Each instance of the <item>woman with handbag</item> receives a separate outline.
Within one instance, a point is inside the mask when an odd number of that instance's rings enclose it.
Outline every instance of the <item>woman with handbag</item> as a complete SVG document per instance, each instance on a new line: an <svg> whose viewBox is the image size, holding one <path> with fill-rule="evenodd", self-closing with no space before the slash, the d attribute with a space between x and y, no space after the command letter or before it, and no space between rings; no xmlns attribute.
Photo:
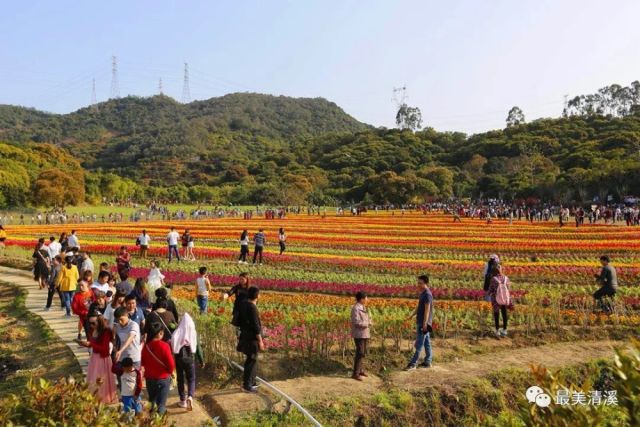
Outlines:
<svg viewBox="0 0 640 427"><path fill-rule="evenodd" d="M143 348L141 357L149 400L152 406L152 411L155 409L161 415L165 413L166 409L166 403L170 388L173 373L175 369L175 363L171 348L169 344L163 340L165 329L161 323L150 323L147 343Z"/></svg>
<svg viewBox="0 0 640 427"><path fill-rule="evenodd" d="M112 332L109 328L105 319L96 310L89 315L87 322L89 331L88 341L77 340L79 345L93 349L90 357L87 370L87 383L90 388L103 403L108 404L115 404L118 400L116 390L116 378L112 371L113 365L111 357L111 344Z"/></svg>

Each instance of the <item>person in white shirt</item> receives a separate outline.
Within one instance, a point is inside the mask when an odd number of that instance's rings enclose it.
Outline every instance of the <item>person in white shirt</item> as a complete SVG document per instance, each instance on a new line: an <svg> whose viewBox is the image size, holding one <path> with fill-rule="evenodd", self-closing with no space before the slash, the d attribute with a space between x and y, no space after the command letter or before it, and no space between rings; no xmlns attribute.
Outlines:
<svg viewBox="0 0 640 427"><path fill-rule="evenodd" d="M60 254L61 250L61 244L55 240L55 237L51 236L50 238L50 242L47 248L49 252L51 260L52 259L53 259L58 255Z"/></svg>
<svg viewBox="0 0 640 427"><path fill-rule="evenodd" d="M89 271L94 272L94 264L91 258L90 257L90 253L88 252L84 252L82 256L83 256L83 261L81 265L80 272L81 277L83 275L85 271Z"/></svg>
<svg viewBox="0 0 640 427"><path fill-rule="evenodd" d="M170 263L172 259L172 255L175 255L178 261L180 261L180 257L178 249L178 243L180 239L180 235L176 230L175 232L175 227L171 227L171 231L167 234L168 252L168 262Z"/></svg>
<svg viewBox="0 0 640 427"><path fill-rule="evenodd" d="M68 247L70 251L75 252L79 251L80 250L80 246L79 241L76 234L76 230L72 230L71 234L68 238Z"/></svg>
<svg viewBox="0 0 640 427"><path fill-rule="evenodd" d="M178 242L180 239L180 234L176 231L175 227L171 227L171 231L167 235L167 243L169 246L169 262L171 262L172 255L175 255L179 262L180 260L180 252L178 252Z"/></svg>
<svg viewBox="0 0 640 427"><path fill-rule="evenodd" d="M97 280L91 285L91 289L95 290L99 290L105 294L111 290L108 283L110 278L110 273L107 271L101 271L98 275Z"/></svg>
<svg viewBox="0 0 640 427"><path fill-rule="evenodd" d="M140 250L140 256L142 259L146 259L147 252L150 244L151 238L146 232L147 231L143 229L141 234L138 238L138 243Z"/></svg>
<svg viewBox="0 0 640 427"><path fill-rule="evenodd" d="M155 302L155 291L163 286L165 277L161 272L159 268L160 262L155 260L151 262L151 268L148 275L147 280L147 286L149 297L150 302L153 303Z"/></svg>

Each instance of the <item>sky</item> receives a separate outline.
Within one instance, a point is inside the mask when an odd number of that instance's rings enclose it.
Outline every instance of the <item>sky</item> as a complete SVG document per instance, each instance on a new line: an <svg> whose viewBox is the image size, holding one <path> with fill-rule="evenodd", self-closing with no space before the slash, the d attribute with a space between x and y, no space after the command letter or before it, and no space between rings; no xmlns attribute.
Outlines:
<svg viewBox="0 0 640 427"><path fill-rule="evenodd" d="M331 0L139 1L125 0L95 1L2 1L0 20L0 104L22 105L56 113L67 113L90 104L93 78L98 102L111 97L111 55L117 56L120 95L156 95L161 77L164 93L181 101L184 63L189 63L191 99L206 99L234 92L256 92L299 97L325 97L359 120L377 126L394 127L396 107L393 88L406 86L406 103L421 108L424 127L471 133L504 127L508 109L517 104L528 119L560 116L564 97L595 92L598 88L614 83L626 85L640 78L640 1L550 0L458 0L443 1L375 0Z"/></svg>

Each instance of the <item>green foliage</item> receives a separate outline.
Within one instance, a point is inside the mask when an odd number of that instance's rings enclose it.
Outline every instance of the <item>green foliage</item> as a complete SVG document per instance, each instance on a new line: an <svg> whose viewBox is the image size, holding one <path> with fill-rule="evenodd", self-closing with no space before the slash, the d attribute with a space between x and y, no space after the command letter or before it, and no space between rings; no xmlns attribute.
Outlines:
<svg viewBox="0 0 640 427"><path fill-rule="evenodd" d="M587 203L596 197L612 196L617 202L640 186L640 111L634 107L635 86L601 94L610 103L622 103L624 112L606 117L577 109L563 119L542 119L525 124L522 112L514 106L508 128L469 136L454 132L438 132L429 128L416 132L409 129L372 129L349 116L336 105L322 99L298 99L255 94L236 94L182 105L165 96L146 98L129 97L110 101L66 115L52 115L18 107L0 106L0 135L14 145L0 144L0 191L7 206L33 203L30 191L40 171L56 168L70 175L79 168L77 158L85 170L85 198L92 203L106 199L174 199L181 202L250 204L259 203L288 204L358 202L420 203L434 198L465 197L536 198L567 203ZM34 144L26 141L46 142L50 144Z"/></svg>
<svg viewBox="0 0 640 427"><path fill-rule="evenodd" d="M166 419L155 416L151 418L133 418L129 415L122 412L119 406L109 406L102 403L90 392L85 384L69 380L62 379L55 383L50 383L43 379L29 381L25 388L20 390L17 394L11 394L0 401L0 417L3 421L3 425L10 427L15 426L91 426L106 425L118 427L131 426L159 426L166 425Z"/></svg>
<svg viewBox="0 0 640 427"><path fill-rule="evenodd" d="M640 341L632 340L631 349L617 349L614 363L611 368L602 370L600 377L594 384L588 381L576 385L576 379L566 378L560 375L555 375L540 367L534 369L534 376L536 383L550 396L556 396L557 390L580 391L588 391L592 389L603 391L615 390L617 394L617 405L611 405L564 405L552 404L547 408L542 408L524 401L520 407L520 417L527 426L610 426L635 426L640 425Z"/></svg>

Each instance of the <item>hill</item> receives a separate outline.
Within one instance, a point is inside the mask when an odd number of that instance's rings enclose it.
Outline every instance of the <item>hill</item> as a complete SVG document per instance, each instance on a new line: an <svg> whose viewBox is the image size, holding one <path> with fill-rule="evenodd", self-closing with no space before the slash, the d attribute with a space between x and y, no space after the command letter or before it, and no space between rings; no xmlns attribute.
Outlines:
<svg viewBox="0 0 640 427"><path fill-rule="evenodd" d="M615 110L609 106L595 108L579 99L571 102L581 108L562 118L537 120L530 123L511 123L507 128L468 136L458 132L438 132L430 127L418 132L373 128L357 121L331 102L321 99L298 99L256 94L234 94L184 105L164 96L145 98L129 97L110 101L63 116L12 106L0 106L0 141L8 141L10 147L34 150L33 142L48 143L77 159L85 170L85 191L87 200L134 198L140 200L154 198L198 202L249 204L300 204L305 203L332 204L340 202L411 203L454 197L537 198L567 203L590 203L594 198L620 200L640 187L640 110L632 105L616 115L604 112ZM33 185L42 168L24 165L32 178L21 197L4 195L5 203L35 202Z"/></svg>

